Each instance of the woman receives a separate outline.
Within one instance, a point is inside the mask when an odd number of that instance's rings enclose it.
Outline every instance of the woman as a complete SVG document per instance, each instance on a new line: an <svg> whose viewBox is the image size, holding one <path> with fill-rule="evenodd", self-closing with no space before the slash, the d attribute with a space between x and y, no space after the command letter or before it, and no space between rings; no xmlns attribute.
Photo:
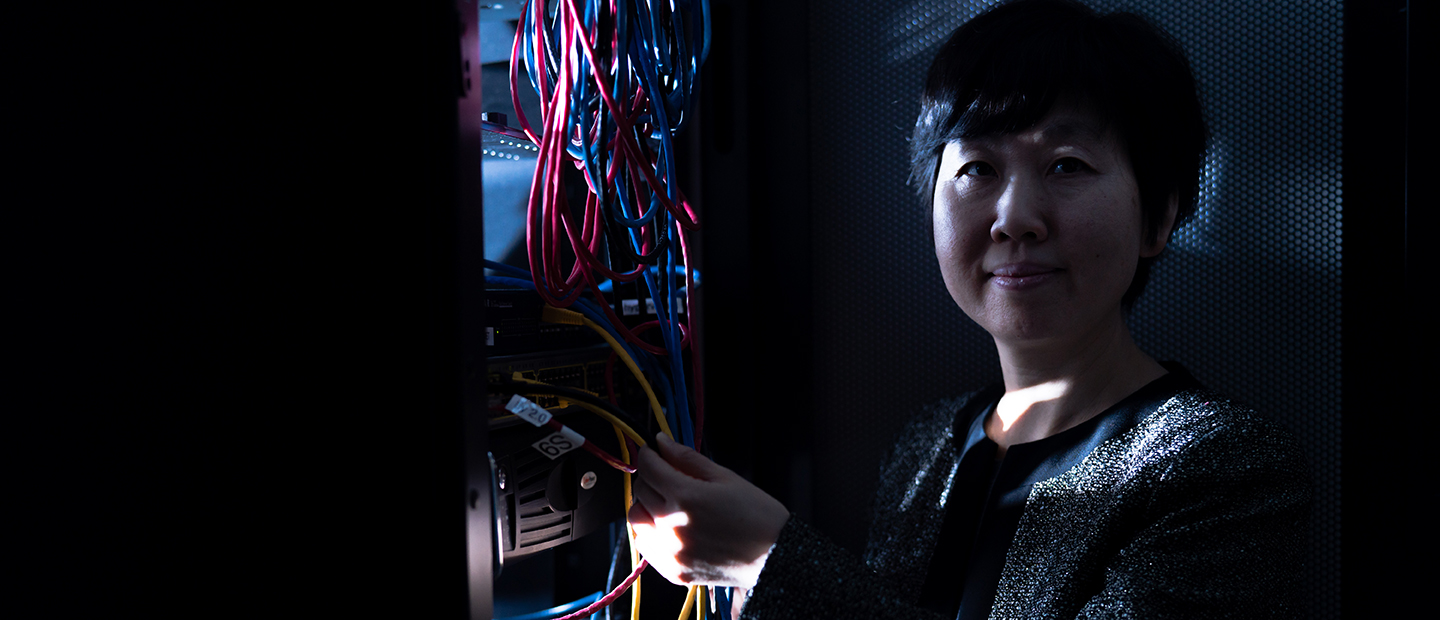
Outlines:
<svg viewBox="0 0 1440 620"><path fill-rule="evenodd" d="M640 452L631 521L641 553L671 581L752 588L746 618L837 617L951 618L1288 616L1294 613L1292 594L1310 492L1296 450L1285 434L1252 412L1202 387L1177 364L1160 364L1135 346L1124 320L1174 228L1193 212L1206 132L1192 74L1177 43L1134 14L1099 15L1083 6L1057 0L1008 3L972 20L954 33L930 67L912 145L914 175L932 217L937 258L950 296L997 344L1004 385L936 404L909 423L883 467L866 557L855 559L788 514L782 505L731 472L670 441Z"/></svg>

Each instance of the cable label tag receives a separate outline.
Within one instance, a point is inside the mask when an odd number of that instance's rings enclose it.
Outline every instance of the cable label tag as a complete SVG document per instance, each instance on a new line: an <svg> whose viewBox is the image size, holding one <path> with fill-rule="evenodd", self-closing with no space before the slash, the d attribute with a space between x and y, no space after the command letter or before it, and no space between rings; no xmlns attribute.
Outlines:
<svg viewBox="0 0 1440 620"><path fill-rule="evenodd" d="M575 432L564 426L561 431L552 434L531 445L551 460L555 459L566 453L582 446L585 440Z"/></svg>
<svg viewBox="0 0 1440 620"><path fill-rule="evenodd" d="M586 441L584 437L569 427L562 424L559 432L564 435L578 445L583 445Z"/></svg>
<svg viewBox="0 0 1440 620"><path fill-rule="evenodd" d="M510 399L505 408L537 427L545 425L551 419L552 414L533 402L517 394Z"/></svg>

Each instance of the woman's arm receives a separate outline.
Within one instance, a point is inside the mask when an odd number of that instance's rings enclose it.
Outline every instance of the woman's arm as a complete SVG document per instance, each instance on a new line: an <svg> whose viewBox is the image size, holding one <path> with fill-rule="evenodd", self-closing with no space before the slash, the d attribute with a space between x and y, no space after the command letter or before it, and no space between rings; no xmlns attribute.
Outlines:
<svg viewBox="0 0 1440 620"><path fill-rule="evenodd" d="M856 556L830 541L802 521L792 518L785 526L751 597L744 605L742 620L786 620L796 618L926 620L950 620L945 616L915 606L914 601L903 595L901 589L876 573Z"/></svg>
<svg viewBox="0 0 1440 620"><path fill-rule="evenodd" d="M875 618L943 620L940 615L916 608L858 558L789 514L782 504L741 477L696 452L665 438L657 438L658 452L643 448L635 463L641 479L635 483L635 502L629 515L638 548L652 566L674 584L753 588L753 595L743 606L743 619L811 617L868 619Z"/></svg>
<svg viewBox="0 0 1440 620"><path fill-rule="evenodd" d="M871 546L885 547L882 558L867 556L872 565L825 538L803 521L791 517L781 504L747 481L692 450L664 439L657 442L660 453L643 449L636 463L644 483L636 483L636 507L630 512L640 550L671 582L753 587L743 618L829 617L834 618L940 618L936 614L914 607L913 588L903 586L924 574L923 560L917 574L914 563L928 554L926 529L938 528L943 514L926 508L938 502L951 470L952 455L941 449L950 445L947 431L962 398L935 405L912 420L901 434L898 451L893 451L881 469L876 521L871 528ZM879 566L894 570L877 572Z"/></svg>

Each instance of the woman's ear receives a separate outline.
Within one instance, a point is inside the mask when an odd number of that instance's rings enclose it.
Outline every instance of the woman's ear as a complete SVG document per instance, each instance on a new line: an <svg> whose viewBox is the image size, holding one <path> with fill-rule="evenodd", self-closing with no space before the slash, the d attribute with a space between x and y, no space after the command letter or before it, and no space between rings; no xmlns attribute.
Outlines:
<svg viewBox="0 0 1440 620"><path fill-rule="evenodd" d="M1158 256L1163 250L1167 243L1178 213L1178 190L1172 190L1167 199L1167 206L1163 214L1162 219L1154 229L1154 236L1148 239L1142 239L1141 257L1148 258Z"/></svg>

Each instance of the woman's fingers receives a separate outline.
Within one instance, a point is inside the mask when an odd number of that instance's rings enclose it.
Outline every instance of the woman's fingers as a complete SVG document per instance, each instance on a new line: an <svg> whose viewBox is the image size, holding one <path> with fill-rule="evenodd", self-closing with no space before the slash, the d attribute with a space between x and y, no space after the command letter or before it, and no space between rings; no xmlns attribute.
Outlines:
<svg viewBox="0 0 1440 620"><path fill-rule="evenodd" d="M662 433L657 433L655 444L660 451L660 455L663 459L674 471L696 479L709 481L713 480L727 471L717 465L708 458L693 449L674 441Z"/></svg>
<svg viewBox="0 0 1440 620"><path fill-rule="evenodd" d="M752 587L789 514L782 504L746 480L691 449L659 436L651 449L645 447L637 455L638 480L631 485L635 503L629 516L638 549L663 576L676 583L699 583L711 585Z"/></svg>
<svg viewBox="0 0 1440 620"><path fill-rule="evenodd" d="M661 451L659 452L648 446L642 447L637 455L635 466L641 477L657 492L668 499L674 499L673 494L695 486L697 482L708 481L715 478L718 466L702 455L665 437L663 433L657 435L656 443L650 444Z"/></svg>
<svg viewBox="0 0 1440 620"><path fill-rule="evenodd" d="M651 487L645 477L637 477L632 484L632 499L637 504L644 505L653 517L656 514L667 514L673 511L663 495Z"/></svg>
<svg viewBox="0 0 1440 620"><path fill-rule="evenodd" d="M672 582L683 585L687 583L686 571L676 557L685 546L675 529L688 523L688 516L673 502L669 501L650 484L656 470L654 466L647 467L637 458L637 468L643 473L632 482L633 503L627 516L634 538L635 546L655 570ZM667 467L653 451L641 449L662 467ZM673 475L685 478L681 474L671 471Z"/></svg>
<svg viewBox="0 0 1440 620"><path fill-rule="evenodd" d="M635 501L627 514L627 521L633 526L654 526L654 518L642 502Z"/></svg>

